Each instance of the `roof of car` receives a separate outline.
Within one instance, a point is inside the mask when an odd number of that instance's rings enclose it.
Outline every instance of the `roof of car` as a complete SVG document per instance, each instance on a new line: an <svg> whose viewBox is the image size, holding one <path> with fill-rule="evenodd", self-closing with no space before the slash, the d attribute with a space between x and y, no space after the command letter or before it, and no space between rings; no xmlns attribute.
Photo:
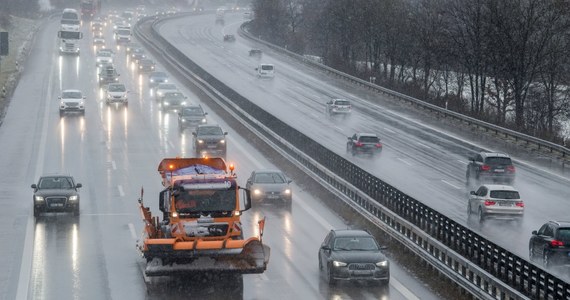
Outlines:
<svg viewBox="0 0 570 300"><path fill-rule="evenodd" d="M66 89L61 91L63 92L61 93L66 92L77 92L82 93L82 91L77 89Z"/></svg>
<svg viewBox="0 0 570 300"><path fill-rule="evenodd" d="M509 155L505 153L495 152L481 152L480 154L485 157L501 157L510 158L510 156Z"/></svg>
<svg viewBox="0 0 570 300"><path fill-rule="evenodd" d="M488 188L490 190L501 190L512 191L516 191L518 190L513 187L508 185L487 184L486 184L482 186L484 186Z"/></svg>
<svg viewBox="0 0 570 300"><path fill-rule="evenodd" d="M358 136L369 136L378 137L378 135L374 133L357 133Z"/></svg>
<svg viewBox="0 0 570 300"><path fill-rule="evenodd" d="M259 170L255 170L253 171L257 174L262 173L276 173L283 174L283 172L279 170L275 169L257 169Z"/></svg>
<svg viewBox="0 0 570 300"><path fill-rule="evenodd" d="M560 227L570 227L570 221L550 221L548 222L553 223Z"/></svg>
<svg viewBox="0 0 570 300"><path fill-rule="evenodd" d="M348 237L357 236L371 236L371 234L364 230L354 229L335 229L331 230L334 231L336 236L338 237L342 237L344 236Z"/></svg>

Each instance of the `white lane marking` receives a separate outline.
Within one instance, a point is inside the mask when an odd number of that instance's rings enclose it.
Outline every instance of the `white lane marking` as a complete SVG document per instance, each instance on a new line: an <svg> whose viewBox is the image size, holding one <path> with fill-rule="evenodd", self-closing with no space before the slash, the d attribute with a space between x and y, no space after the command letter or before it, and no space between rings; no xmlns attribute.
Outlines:
<svg viewBox="0 0 570 300"><path fill-rule="evenodd" d="M470 163L460 160L456 160L459 162L466 165Z"/></svg>
<svg viewBox="0 0 570 300"><path fill-rule="evenodd" d="M125 196L122 185L118 185L118 188L120 196L123 197Z"/></svg>
<svg viewBox="0 0 570 300"><path fill-rule="evenodd" d="M169 139L168 144L172 149L176 149L176 148L172 142L172 140L171 142Z"/></svg>
<svg viewBox="0 0 570 300"><path fill-rule="evenodd" d="M397 278L392 277L390 279L390 285L391 285L399 291L406 299L413 300L419 300L421 299L414 294L401 283L396 279Z"/></svg>
<svg viewBox="0 0 570 300"><path fill-rule="evenodd" d="M420 142L417 142L417 144L421 146L426 148L430 149L433 148L429 146Z"/></svg>
<svg viewBox="0 0 570 300"><path fill-rule="evenodd" d="M461 187L459 187L447 181L442 179L441 181L446 184L455 188L456 189L461 189Z"/></svg>
<svg viewBox="0 0 570 300"><path fill-rule="evenodd" d="M131 236L135 241L137 238L137 237L134 225L131 223L128 224L128 225L131 235Z"/></svg>
<svg viewBox="0 0 570 300"><path fill-rule="evenodd" d="M116 170L117 169L115 161L114 160L111 162L113 170Z"/></svg>
<svg viewBox="0 0 570 300"><path fill-rule="evenodd" d="M269 279L265 273L260 273L262 274L259 274L260 279L264 281L269 281Z"/></svg>
<svg viewBox="0 0 570 300"><path fill-rule="evenodd" d="M35 235L34 217L32 215L28 215L28 219L26 227L26 233L20 268L20 272L18 280L18 285L16 295L16 299L28 299L28 293L32 270L33 250L34 246L33 239ZM51 97L47 96L47 101L44 112L43 124L40 142L36 164L36 168L34 178L39 178L40 174L43 173L43 169L45 157L45 150L47 137L49 114L49 110L51 107ZM56 64L51 64L47 87L47 95L52 95L53 75L55 73L54 69Z"/></svg>
<svg viewBox="0 0 570 300"><path fill-rule="evenodd" d="M388 128L384 127L384 130L391 133L395 133L396 132Z"/></svg>
<svg viewBox="0 0 570 300"><path fill-rule="evenodd" d="M343 130L343 129L337 126L333 126L340 132L344 131Z"/></svg>
<svg viewBox="0 0 570 300"><path fill-rule="evenodd" d="M412 166L412 164L401 158L396 158L399 160L409 166Z"/></svg>
<svg viewBox="0 0 570 300"><path fill-rule="evenodd" d="M311 113L311 114L314 118L319 119L320 117L320 116L314 113Z"/></svg>
<svg viewBox="0 0 570 300"><path fill-rule="evenodd" d="M298 107L299 105L293 102L290 102L289 104L295 107Z"/></svg>

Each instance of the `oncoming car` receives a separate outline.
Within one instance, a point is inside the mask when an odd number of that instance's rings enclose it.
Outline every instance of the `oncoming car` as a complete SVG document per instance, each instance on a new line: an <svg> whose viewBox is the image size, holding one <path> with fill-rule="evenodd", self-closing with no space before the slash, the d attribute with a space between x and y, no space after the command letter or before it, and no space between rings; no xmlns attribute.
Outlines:
<svg viewBox="0 0 570 300"><path fill-rule="evenodd" d="M84 104L85 97L80 90L75 90L69 89L67 90L63 90L60 96L58 97L60 101L59 110L60 116L62 116L66 113L71 112L76 113L85 114L85 102Z"/></svg>
<svg viewBox="0 0 570 300"><path fill-rule="evenodd" d="M380 247L374 237L366 231L362 230L340 229L342 230L331 230L323 242L319 250L318 257L319 261L318 263L319 269L324 275L329 285L334 285L339 281L370 281L387 285L390 279L390 265L388 260L381 250L385 250L387 247Z"/></svg>
<svg viewBox="0 0 570 300"><path fill-rule="evenodd" d="M106 104L120 103L126 105L124 106L128 105L128 92L125 85L121 83L112 83L107 86L106 93L107 94L106 99Z"/></svg>
<svg viewBox="0 0 570 300"><path fill-rule="evenodd" d="M78 189L82 187L81 183L75 183L75 182L72 176L66 175L55 174L53 175L45 175L40 177L37 184L32 184L30 188L34 189L33 198L33 211L34 217L39 217L42 212L72 212L75 216L79 216L80 200Z"/></svg>
<svg viewBox="0 0 570 300"><path fill-rule="evenodd" d="M284 173L278 170L254 170L251 174L246 183L246 188L250 190L252 200L257 201L280 201L290 205L292 201L292 192L290 184L292 180L286 177Z"/></svg>

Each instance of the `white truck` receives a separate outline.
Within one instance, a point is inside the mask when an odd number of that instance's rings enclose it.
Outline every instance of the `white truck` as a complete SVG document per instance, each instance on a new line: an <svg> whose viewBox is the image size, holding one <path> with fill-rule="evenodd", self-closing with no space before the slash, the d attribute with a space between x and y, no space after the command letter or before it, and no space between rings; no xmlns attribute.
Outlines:
<svg viewBox="0 0 570 300"><path fill-rule="evenodd" d="M68 54L79 55L80 53L79 42L83 36L82 32L76 31L58 31L59 45L59 50L60 54Z"/></svg>

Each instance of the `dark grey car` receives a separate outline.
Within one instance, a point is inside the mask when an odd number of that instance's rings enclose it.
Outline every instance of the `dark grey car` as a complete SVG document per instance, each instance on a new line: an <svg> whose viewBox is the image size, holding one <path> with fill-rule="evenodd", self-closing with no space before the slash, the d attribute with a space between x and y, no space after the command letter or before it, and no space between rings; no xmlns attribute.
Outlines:
<svg viewBox="0 0 570 300"><path fill-rule="evenodd" d="M81 183L75 183L73 177L68 175L47 175L45 176L41 176L37 184L32 184L30 188L34 189L33 202L34 217L39 217L42 212L72 212L75 216L79 216L80 200L78 189L82 187Z"/></svg>
<svg viewBox="0 0 570 300"><path fill-rule="evenodd" d="M503 153L481 152L476 155L469 158L470 162L467 167L466 176L466 184L468 188L479 184L491 183L513 185L515 178L515 168L509 155Z"/></svg>
<svg viewBox="0 0 570 300"><path fill-rule="evenodd" d="M327 281L330 285L334 285L338 280L352 281L370 281L382 284L388 284L390 279L390 271L389 262L386 257L382 252L387 247L380 247L374 237L366 231L362 230L356 230L344 229L342 230L331 230L320 247L318 255L320 271L324 274Z"/></svg>
<svg viewBox="0 0 570 300"><path fill-rule="evenodd" d="M278 170L254 170L251 174L246 183L246 188L250 190L252 200L259 201L265 200L270 201L282 201L290 205L292 201L292 191L290 185L292 180L286 177L284 173Z"/></svg>
<svg viewBox="0 0 570 300"><path fill-rule="evenodd" d="M187 128L191 128L203 124L207 124L206 114L200 105L193 105L182 108L178 114L178 126L181 131Z"/></svg>
<svg viewBox="0 0 570 300"><path fill-rule="evenodd" d="M225 158L227 146L226 145L226 136L228 133L223 131L219 125L199 125L193 133L194 139L194 147L195 153L197 157L210 156L217 156Z"/></svg>

